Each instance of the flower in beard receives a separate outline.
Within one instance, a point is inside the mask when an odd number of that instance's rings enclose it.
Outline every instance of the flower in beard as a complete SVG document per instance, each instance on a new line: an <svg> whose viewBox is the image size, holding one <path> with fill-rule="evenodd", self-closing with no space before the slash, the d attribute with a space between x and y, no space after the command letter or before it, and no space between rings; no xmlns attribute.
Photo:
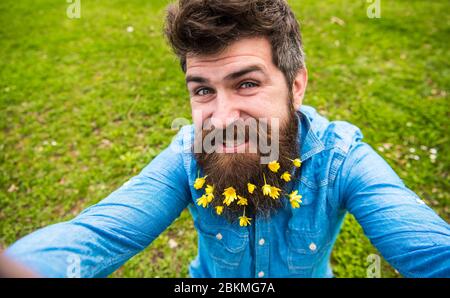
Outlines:
<svg viewBox="0 0 450 298"><path fill-rule="evenodd" d="M217 214L220 215L222 214L224 206L216 206L215 209Z"/></svg>
<svg viewBox="0 0 450 298"><path fill-rule="evenodd" d="M205 193L208 194L213 194L214 190L214 186L213 185L209 185L209 183L205 189Z"/></svg>
<svg viewBox="0 0 450 298"><path fill-rule="evenodd" d="M212 185L207 185L207 187L205 189L205 195L207 196L208 202L208 203L212 201L214 198L214 186Z"/></svg>
<svg viewBox="0 0 450 298"><path fill-rule="evenodd" d="M256 187L255 185L251 183L247 183L247 189L250 194L254 194L253 193Z"/></svg>
<svg viewBox="0 0 450 298"><path fill-rule="evenodd" d="M262 191L265 196L268 196L272 198L272 199L276 199L279 198L280 193L281 189L277 187L267 184L266 181L265 174L264 177L264 183L265 183L262 188Z"/></svg>
<svg viewBox="0 0 450 298"><path fill-rule="evenodd" d="M268 167L272 172L276 173L280 168L280 164L276 161L272 161L268 163Z"/></svg>
<svg viewBox="0 0 450 298"><path fill-rule="evenodd" d="M224 190L223 195L225 196L225 200L224 198L223 203L227 205L228 206L235 200L237 199L236 191L233 187L229 187Z"/></svg>
<svg viewBox="0 0 450 298"><path fill-rule="evenodd" d="M246 198L239 195L237 196L239 200L238 200L237 204L240 205L248 205L248 200Z"/></svg>
<svg viewBox="0 0 450 298"><path fill-rule="evenodd" d="M229 124L226 128L212 126L206 127L208 120L202 124L201 130L196 129L196 137L193 148L198 166L207 177L208 184L213 185L215 198L221 197L220 201L214 198L208 205L215 209L215 213L225 217L229 223L240 222L241 217L251 218L258 216L268 218L278 209L283 207L280 198L285 181L279 177L285 171L293 173L294 166L292 160L284 158L278 160L276 156L298 156L298 123L294 112L281 122L281 126L273 126L265 120L256 119L257 125L256 138L250 132L247 145L248 149L255 148L256 151L249 150L244 152L225 152L221 150L210 150L208 143L220 148L225 147L233 142L227 138L225 142L220 136L227 136ZM277 175L269 168L267 163L262 163L262 156L274 155L273 161L279 165L277 172L283 171ZM234 129L234 142L239 143L239 135L243 129L251 131L251 126L244 124ZM278 146L271 147L274 151L267 152L267 147L260 147L261 144L272 144L274 141ZM247 199L247 205L243 205L244 200L239 199L238 195ZM244 219L246 225L250 224L250 220ZM245 214L241 213L243 208L246 208ZM264 173L266 180L263 181ZM260 188L265 185L264 189Z"/></svg>
<svg viewBox="0 0 450 298"><path fill-rule="evenodd" d="M292 160L293 165L298 168L301 166L301 162L299 158Z"/></svg>
<svg viewBox="0 0 450 298"><path fill-rule="evenodd" d="M202 188L203 188L204 185L206 181L206 177L208 176L203 176L205 177L200 177L195 180L194 184L194 188L198 190Z"/></svg>
<svg viewBox="0 0 450 298"><path fill-rule="evenodd" d="M207 207L209 202L210 202L207 195L205 194L203 195L199 198L197 200L197 205L202 206L204 208L206 208Z"/></svg>
<svg viewBox="0 0 450 298"><path fill-rule="evenodd" d="M280 178L284 180L285 182L289 182L291 180L291 176L287 171L283 173Z"/></svg>
<svg viewBox="0 0 450 298"><path fill-rule="evenodd" d="M239 217L239 222L240 226L246 226L251 224L250 222L252 219L246 216L245 213L245 209L244 207L244 212L242 216Z"/></svg>
<svg viewBox="0 0 450 298"><path fill-rule="evenodd" d="M246 226L252 224L249 222L253 219L247 217L244 215L239 217L240 226Z"/></svg>
<svg viewBox="0 0 450 298"><path fill-rule="evenodd" d="M290 205L291 203L292 208L298 208L300 207L300 203L302 203L301 198L303 197L300 195L298 195L298 190L294 191L290 194L289 195Z"/></svg>

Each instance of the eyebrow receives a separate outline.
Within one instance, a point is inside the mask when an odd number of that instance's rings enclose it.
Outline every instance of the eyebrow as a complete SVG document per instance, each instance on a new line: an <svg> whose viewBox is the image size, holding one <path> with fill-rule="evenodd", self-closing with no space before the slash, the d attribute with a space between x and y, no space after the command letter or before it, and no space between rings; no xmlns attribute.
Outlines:
<svg viewBox="0 0 450 298"><path fill-rule="evenodd" d="M225 80L233 80L252 72L260 72L264 74L265 74L265 72L263 68L257 65L252 65L245 68L232 73L227 75L224 79ZM201 77L202 76L193 76L190 75L186 76L186 85L190 82L205 83L209 83L209 79Z"/></svg>

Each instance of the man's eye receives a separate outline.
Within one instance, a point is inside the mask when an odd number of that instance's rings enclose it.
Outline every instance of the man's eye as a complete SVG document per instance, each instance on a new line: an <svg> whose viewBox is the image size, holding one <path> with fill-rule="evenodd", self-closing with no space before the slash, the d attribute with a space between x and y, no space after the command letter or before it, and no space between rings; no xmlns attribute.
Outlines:
<svg viewBox="0 0 450 298"><path fill-rule="evenodd" d="M258 85L256 83L252 82L245 82L241 84L240 87L241 88L245 89L248 88L257 87Z"/></svg>
<svg viewBox="0 0 450 298"><path fill-rule="evenodd" d="M198 89L195 93L195 95L198 95L203 96L207 95L211 93L211 90L207 88L200 88L202 89Z"/></svg>

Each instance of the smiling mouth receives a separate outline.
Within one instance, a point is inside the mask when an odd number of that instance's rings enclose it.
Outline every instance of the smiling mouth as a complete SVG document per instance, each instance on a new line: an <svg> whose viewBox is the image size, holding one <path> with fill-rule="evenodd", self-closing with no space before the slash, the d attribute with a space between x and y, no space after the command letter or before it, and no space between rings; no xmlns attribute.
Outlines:
<svg viewBox="0 0 450 298"><path fill-rule="evenodd" d="M229 140L224 140L221 147L222 151L226 153L230 153L237 152L237 150L242 148L243 147L248 145L249 141L248 133L247 135L246 133L245 137L233 138Z"/></svg>
<svg viewBox="0 0 450 298"><path fill-rule="evenodd" d="M237 151L243 147L246 147L248 144L248 142L244 140L242 142L238 143L233 141L231 142L224 142L220 149L224 153L237 153Z"/></svg>

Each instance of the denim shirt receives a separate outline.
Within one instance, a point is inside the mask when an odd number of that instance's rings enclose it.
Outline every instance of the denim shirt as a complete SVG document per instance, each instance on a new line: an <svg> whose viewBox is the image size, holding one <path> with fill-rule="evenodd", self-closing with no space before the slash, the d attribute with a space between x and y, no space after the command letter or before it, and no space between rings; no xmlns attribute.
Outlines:
<svg viewBox="0 0 450 298"><path fill-rule="evenodd" d="M365 234L390 264L406 277L450 277L450 226L410 190L404 184L387 163L368 145L361 141L362 135L358 128L346 122L326 120L310 107L303 105L296 115L300 122L298 135L302 162L301 174L288 185L303 196L300 208L293 209L286 198L282 198L282 207L268 219L255 217L250 226L242 227L237 223L229 223L222 217L215 214L212 208L203 208L195 203L202 192L193 188L199 170L192 152L194 130L192 125L183 127L168 147L137 175L100 202L86 209L72 220L42 228L19 240L7 249L6 254L43 276L62 277L73 275L84 277L103 277L109 275L134 255L145 248L178 217L187 206L191 213L198 236L198 254L189 265L190 277L333 277L329 257L347 211L352 213L364 229ZM73 271L74 262L80 267Z"/></svg>

